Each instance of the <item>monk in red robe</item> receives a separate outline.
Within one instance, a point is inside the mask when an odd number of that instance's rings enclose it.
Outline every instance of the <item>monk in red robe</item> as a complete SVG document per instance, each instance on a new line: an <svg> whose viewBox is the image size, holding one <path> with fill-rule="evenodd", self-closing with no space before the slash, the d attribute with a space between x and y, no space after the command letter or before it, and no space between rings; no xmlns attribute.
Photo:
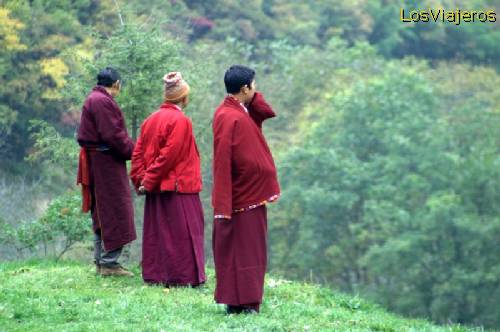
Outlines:
<svg viewBox="0 0 500 332"><path fill-rule="evenodd" d="M255 73L252 69L242 66L232 66L225 72L224 81L228 94L215 113L213 121L214 144L212 205L214 209L213 248L216 276L215 301L227 305L227 313L251 313L258 312L263 296L264 280L267 263L267 224L266 203L274 201L280 196L280 190L273 158L262 131L262 122L276 115L264 99L262 94L255 91Z"/></svg>
<svg viewBox="0 0 500 332"><path fill-rule="evenodd" d="M77 138L81 148L77 182L82 185L83 207L84 212L91 211L93 223L94 239L94 255L96 267L96 272L102 275L133 276L131 272L123 268L118 262L123 246L136 239L131 192L126 166L126 160L130 160L134 146L133 142L127 132L123 114L114 99L119 93L121 86L119 73L111 67L107 67L100 72L97 77L98 82L84 102Z"/></svg>
<svg viewBox="0 0 500 332"><path fill-rule="evenodd" d="M145 283L162 284L166 286L197 286L205 282L204 233L204 219L202 206L199 196L202 187L200 157L196 144L191 121L183 112L188 103L189 86L178 72L171 72L164 76L164 102L157 111L152 114L142 123L140 136L134 150L132 160L131 179L138 193L146 195L144 211L142 273Z"/></svg>

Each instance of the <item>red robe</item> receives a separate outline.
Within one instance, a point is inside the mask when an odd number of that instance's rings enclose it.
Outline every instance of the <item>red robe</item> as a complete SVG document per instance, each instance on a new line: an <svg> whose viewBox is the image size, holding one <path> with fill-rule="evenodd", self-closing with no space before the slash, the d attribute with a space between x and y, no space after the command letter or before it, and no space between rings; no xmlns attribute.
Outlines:
<svg viewBox="0 0 500 332"><path fill-rule="evenodd" d="M272 155L261 129L262 123L265 119L275 117L274 113L261 94L257 92L253 100L248 107L248 114L245 109L234 97L228 96L218 108L215 113L213 121L214 143L213 174L214 181L212 195L212 201L215 216L225 216L229 219L234 210L244 209L250 206L257 205L278 195L280 191L276 170Z"/></svg>
<svg viewBox="0 0 500 332"><path fill-rule="evenodd" d="M133 153L131 177L136 189L142 184L147 192L145 200L142 251L142 278L149 283L160 283L170 285L198 285L206 281L204 266L204 221L202 205L198 194L202 188L200 159L190 120L178 106L167 102L160 106L159 110L150 115L141 126L141 132Z"/></svg>
<svg viewBox="0 0 500 332"><path fill-rule="evenodd" d="M213 124L214 136L214 178L212 202L216 216L225 216L227 219L215 219L214 224L212 241L216 274L215 299L217 303L249 307L258 310L263 297L264 279L267 263L267 218L265 202L279 196L280 191L274 161L261 129L263 120L276 116L259 92L248 106L248 112L234 97L228 96L215 112Z"/></svg>
<svg viewBox="0 0 500 332"><path fill-rule="evenodd" d="M123 115L120 109L112 96L108 94L104 87L96 86L84 102L78 134L78 141L81 146L86 149L88 158L88 165L80 168L89 169L89 174L91 197L91 209L94 233L100 229L105 251L111 251L117 249L136 239L136 234L133 216L133 207L130 186L125 162L131 158L134 145L127 132Z"/></svg>
<svg viewBox="0 0 500 332"><path fill-rule="evenodd" d="M168 191L176 191L180 193L199 193L202 188L200 158L194 135L191 121L182 111L179 107L174 104L166 102L160 106L159 110L150 115L143 123L141 127L141 132L132 156L132 166L130 174L132 180L137 190L142 183L148 193L156 193Z"/></svg>

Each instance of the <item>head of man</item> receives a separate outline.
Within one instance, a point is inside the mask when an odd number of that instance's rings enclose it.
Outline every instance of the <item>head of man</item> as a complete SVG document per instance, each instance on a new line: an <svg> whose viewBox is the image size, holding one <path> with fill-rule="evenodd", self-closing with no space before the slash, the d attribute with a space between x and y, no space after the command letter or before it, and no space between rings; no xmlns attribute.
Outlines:
<svg viewBox="0 0 500 332"><path fill-rule="evenodd" d="M188 84L182 77L181 72L169 72L163 77L164 87L164 98L165 102L169 102L177 105L182 108L184 108L188 105L189 101L189 96L190 88Z"/></svg>
<svg viewBox="0 0 500 332"><path fill-rule="evenodd" d="M253 98L256 90L255 77L255 71L252 69L244 66L238 65L233 65L226 71L224 77L224 81L227 93L231 94L241 102L248 105Z"/></svg>
<svg viewBox="0 0 500 332"><path fill-rule="evenodd" d="M106 67L99 72L97 76L97 85L104 87L111 96L115 97L119 94L121 87L121 79L120 75L117 70L111 67Z"/></svg>

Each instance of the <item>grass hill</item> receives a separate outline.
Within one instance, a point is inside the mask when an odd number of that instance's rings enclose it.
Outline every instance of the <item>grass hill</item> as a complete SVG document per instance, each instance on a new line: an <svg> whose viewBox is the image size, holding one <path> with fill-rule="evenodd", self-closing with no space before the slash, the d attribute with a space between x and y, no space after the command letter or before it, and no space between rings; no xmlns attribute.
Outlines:
<svg viewBox="0 0 500 332"><path fill-rule="evenodd" d="M95 275L93 266L75 262L59 262L43 260L0 263L0 331L385 331L440 331L457 332L474 330L460 326L437 326L423 320L406 319L387 312L375 305L358 298L342 294L315 285L287 281L267 276L264 302L260 315L225 315L224 307L213 302L214 270L208 270L209 283L200 289L183 288L169 289L147 286L142 283L139 270L135 268L136 278L105 278Z"/></svg>

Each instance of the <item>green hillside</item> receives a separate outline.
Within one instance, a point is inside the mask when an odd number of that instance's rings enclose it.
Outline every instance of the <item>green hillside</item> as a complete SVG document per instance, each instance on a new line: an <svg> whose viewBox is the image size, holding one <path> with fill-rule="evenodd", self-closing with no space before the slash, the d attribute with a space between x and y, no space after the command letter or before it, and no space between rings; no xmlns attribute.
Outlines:
<svg viewBox="0 0 500 332"><path fill-rule="evenodd" d="M223 306L215 304L213 300L214 275L212 270L208 270L209 282L205 287L198 289L183 288L167 290L161 287L144 286L136 268L137 277L130 279L106 278L95 275L92 266L73 262L36 261L26 262L0 263L0 330L5 331L235 331L466 331L472 330L457 326L439 327L423 320L405 319L389 313L374 305L355 297L346 296L318 286L281 280L268 276L266 281L265 300L260 315L225 315Z"/></svg>

